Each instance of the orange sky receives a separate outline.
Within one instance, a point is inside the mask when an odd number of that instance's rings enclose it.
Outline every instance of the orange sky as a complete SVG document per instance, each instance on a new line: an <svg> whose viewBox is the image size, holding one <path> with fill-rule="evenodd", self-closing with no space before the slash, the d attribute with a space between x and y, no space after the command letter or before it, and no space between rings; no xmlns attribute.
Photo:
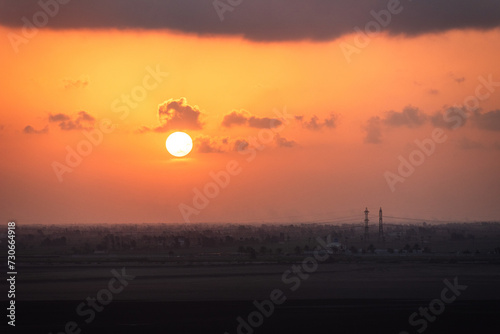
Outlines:
<svg viewBox="0 0 500 334"><path fill-rule="evenodd" d="M453 129L438 116L451 106L463 104L481 85L480 77L500 82L498 29L484 31L458 30L409 38L378 35L348 63L339 45L356 37L350 34L331 41L252 42L238 37L196 36L188 34L149 30L48 30L42 30L16 53L6 37L0 40L2 116L0 122L0 170L2 181L0 211L4 220L12 219L26 223L255 222L321 221L358 214L361 222L366 205L374 212L382 205L387 215L427 219L471 221L500 219L500 177L500 85L478 90L489 95L463 126ZM188 110L198 112L199 129L186 118L179 129L195 138L195 148L185 159L174 158L165 150L165 139L175 128L159 121L159 104L185 98ZM407 160L417 148L415 141L431 138L434 128L443 127L446 138L405 181L396 183L392 192L384 174L387 170L397 175L400 155ZM76 149L86 138L83 133L106 119L112 120L113 126L72 171L58 176L54 169L54 161L66 165L66 146ZM229 184L201 210L193 206L194 189L203 190L211 180L210 173L223 171L230 161L235 161L241 172L231 176ZM285 123L280 128L252 127L249 123L227 127L222 125L225 116L233 111L262 122L267 118L275 118ZM150 86L142 100L126 107L128 113L116 112L116 106L126 106L121 99L144 86L145 77L155 68L169 75L147 81ZM264 139L269 133L274 136L257 150L250 144L245 152L234 151L236 140ZM194 208L191 214L183 216L179 207L181 203ZM21 32L17 29L0 27L0 36ZM94 120L76 122L81 111ZM74 125L63 131L61 121L64 117ZM292 115L286 123L276 112ZM367 128L372 132L372 142L367 142ZM150 131L164 125L166 132Z"/></svg>

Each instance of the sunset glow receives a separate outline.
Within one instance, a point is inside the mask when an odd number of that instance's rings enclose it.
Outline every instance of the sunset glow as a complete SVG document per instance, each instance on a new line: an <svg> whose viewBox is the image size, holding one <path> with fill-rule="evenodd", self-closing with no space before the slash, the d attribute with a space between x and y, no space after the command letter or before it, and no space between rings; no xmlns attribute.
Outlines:
<svg viewBox="0 0 500 334"><path fill-rule="evenodd" d="M318 25L325 24L324 35L311 26L294 31L276 25L267 12L261 19L269 23L269 34L234 22L254 21L252 4L244 4L226 13L222 22L211 4L195 12L207 18L187 28L177 27L172 19L159 22L157 28L141 17L129 27L121 16L108 22L79 21L77 14L84 3L60 6L60 13L29 38L21 23L0 15L1 42L0 62L4 64L0 86L2 92L1 153L0 171L8 176L1 187L4 198L0 206L3 215L33 223L94 222L184 222L179 205L193 203L193 189L201 189L211 181L210 173L222 172L230 161L235 160L242 169L206 208L191 216L191 221L316 221L353 214L366 206L383 206L396 216L442 220L492 220L500 215L498 200L500 193L500 70L498 66L500 30L488 22L488 28L474 29L444 16L445 28L405 26L405 15L419 15L422 5L405 3L401 13L393 14L393 22L377 34L359 35L354 28L375 19L369 15L373 5L346 27L318 14ZM187 132L194 140L188 163L165 154L165 136L176 131ZM14 12L31 19L39 8L34 5ZM426 153L419 147L431 139L435 146ZM432 138L436 128L443 130L438 143ZM189 144L182 144L180 155L187 155ZM385 2L376 11L386 10Z"/></svg>

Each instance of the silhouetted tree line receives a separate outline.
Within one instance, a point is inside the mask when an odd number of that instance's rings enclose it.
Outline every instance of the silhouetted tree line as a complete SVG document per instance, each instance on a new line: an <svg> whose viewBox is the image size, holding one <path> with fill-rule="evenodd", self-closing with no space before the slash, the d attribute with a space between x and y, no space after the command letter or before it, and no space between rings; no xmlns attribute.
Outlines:
<svg viewBox="0 0 500 334"><path fill-rule="evenodd" d="M48 237L46 237L43 241L42 239L41 246L44 247L55 247L66 246L66 237L63 236L63 237L52 239L51 239Z"/></svg>

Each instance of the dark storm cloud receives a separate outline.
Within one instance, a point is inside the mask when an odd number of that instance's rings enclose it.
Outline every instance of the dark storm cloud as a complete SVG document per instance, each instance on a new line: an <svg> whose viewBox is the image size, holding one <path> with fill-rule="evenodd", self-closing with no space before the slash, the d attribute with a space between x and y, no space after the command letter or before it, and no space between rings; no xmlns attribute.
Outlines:
<svg viewBox="0 0 500 334"><path fill-rule="evenodd" d="M374 20L371 11L379 12L387 8L389 0L334 1L328 0L247 0L223 13L217 13L212 0L73 0L64 5L59 5L58 13L49 18L47 27L54 29L166 29L203 35L240 35L247 39L257 41L309 40L332 40L345 34L352 33L355 26L359 26L363 31L367 23ZM384 29L391 34L417 35L466 28L488 29L500 26L500 2L496 0L419 0L419 1L400 1L401 11L396 15L392 15L390 22ZM36 0L0 0L0 25L19 27L24 24L21 18L26 17L32 22L33 15L42 9ZM227 0L220 0L223 4L228 4Z"/></svg>

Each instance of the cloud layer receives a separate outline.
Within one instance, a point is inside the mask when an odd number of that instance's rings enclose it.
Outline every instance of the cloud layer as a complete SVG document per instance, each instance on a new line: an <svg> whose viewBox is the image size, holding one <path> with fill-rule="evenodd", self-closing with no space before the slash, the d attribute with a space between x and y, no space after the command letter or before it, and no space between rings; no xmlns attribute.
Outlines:
<svg viewBox="0 0 500 334"><path fill-rule="evenodd" d="M483 130L496 131L500 131L500 109L496 110L480 114L479 113L475 114L473 118L476 123L477 127Z"/></svg>
<svg viewBox="0 0 500 334"><path fill-rule="evenodd" d="M442 113L437 113L432 117L430 117L419 109L412 106L407 106L400 112L391 110L386 112L383 117L377 116L371 117L363 128L365 134L364 142L367 143L377 144L382 142L382 130L384 126L387 128L395 128L404 127L412 129L420 127L426 124L430 120L437 126L447 124L443 119Z"/></svg>
<svg viewBox="0 0 500 334"><path fill-rule="evenodd" d="M322 120L320 120L318 116L314 115L308 120L303 116L296 116L295 119L302 124L303 127L309 130L316 131L320 130L326 127L327 128L335 128L337 124L337 116L331 113L329 117Z"/></svg>
<svg viewBox="0 0 500 334"><path fill-rule="evenodd" d="M65 131L80 130L92 128L95 121L95 118L86 112L81 110L73 119L68 115L62 113L53 115L51 113L49 116L49 123L56 123L59 125L60 129Z"/></svg>
<svg viewBox="0 0 500 334"><path fill-rule="evenodd" d="M182 97L178 100L172 99L167 100L158 106L158 118L160 125L155 128L143 127L138 131L142 133L152 131L161 133L173 130L198 129L202 129L203 125L200 120L201 113L197 105L193 106L188 104L186 98Z"/></svg>
<svg viewBox="0 0 500 334"><path fill-rule="evenodd" d="M395 127L399 127L404 126L409 128L413 128L418 127L424 124L428 117L424 114L417 108L411 106L407 106L400 112L392 111L388 111L385 118L383 122L389 126Z"/></svg>
<svg viewBox="0 0 500 334"><path fill-rule="evenodd" d="M267 143L262 143L254 138L235 138L211 136L202 135L194 138L194 143L193 147L195 147L196 151L200 153L213 153L242 152L249 150L255 150L260 151L266 148L291 148L297 146L297 143L292 140L288 140L277 133L273 136L272 140Z"/></svg>
<svg viewBox="0 0 500 334"><path fill-rule="evenodd" d="M406 106L401 112L391 111L386 112L383 117L375 116L368 119L363 129L365 133L364 143L370 143L377 144L382 142L382 134L384 129L402 127L413 128L417 128L427 124L431 124L435 127L453 130L464 126L470 122L472 125L481 130L492 131L496 132L500 130L500 110L494 110L487 112L481 112L478 110L471 112L462 107L447 107L430 115L425 114L420 109L410 106ZM478 148L473 146L471 141L469 142L464 139L461 143L461 148Z"/></svg>
<svg viewBox="0 0 500 334"><path fill-rule="evenodd" d="M23 129L23 133L28 134L43 134L48 133L48 126L46 126L42 129L41 130L37 130L33 127L30 124Z"/></svg>
<svg viewBox="0 0 500 334"><path fill-rule="evenodd" d="M382 134L381 129L381 121L380 117L376 116L370 118L367 122L367 124L364 129L366 133L366 135L365 140L364 138L365 143L369 143L376 144L381 143Z"/></svg>
<svg viewBox="0 0 500 334"><path fill-rule="evenodd" d="M246 126L254 128L263 129L269 129L279 127L284 123L280 119L276 118L270 118L266 117L260 118L261 117L252 116L244 110L240 111L234 111L229 114L225 115L222 122L222 126L226 127L239 126Z"/></svg>
<svg viewBox="0 0 500 334"><path fill-rule="evenodd" d="M84 111L80 111L75 115L71 115L62 113L54 114L49 114L47 120L49 124L57 124L61 130L65 131L82 130L87 130L93 128L96 120L93 116L88 113ZM23 129L23 133L28 134L41 134L48 133L49 129L49 125L46 125L42 130L36 130L32 125L28 125Z"/></svg>
<svg viewBox="0 0 500 334"><path fill-rule="evenodd" d="M375 20L372 11L376 13L387 9L388 0L335 1L327 0L261 0L243 1L229 10L217 13L212 0L202 1L170 0L161 1L153 0L86 0L84 1L72 1L65 5L60 5L57 14L50 18L47 27L55 29L163 29L203 35L238 35L250 40L260 41L313 40L320 41L331 40L352 32L355 26L359 26L363 31L367 23ZM500 2L496 0L421 0L417 1L400 1L401 11L396 15L392 15L390 22L383 29L391 34L417 35L466 28L488 29L500 26ZM41 10L37 0L2 0L0 4L0 25L19 27L23 25L22 17L26 17L32 22L33 15ZM225 4L229 3L225 0L220 0Z"/></svg>

